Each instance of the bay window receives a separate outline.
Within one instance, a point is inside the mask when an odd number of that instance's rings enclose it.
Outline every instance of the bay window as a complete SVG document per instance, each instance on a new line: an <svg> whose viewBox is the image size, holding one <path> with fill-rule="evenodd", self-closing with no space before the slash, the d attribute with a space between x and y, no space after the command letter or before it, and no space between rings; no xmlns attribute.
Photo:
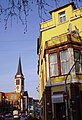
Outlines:
<svg viewBox="0 0 82 120"><path fill-rule="evenodd" d="M69 62L69 58L68 60L69 56L68 58L68 52L69 51L65 50L60 52L50 54L50 77L61 75L63 75L68 74L68 73L70 69ZM60 71L61 71L61 72L60 73Z"/></svg>
<svg viewBox="0 0 82 120"><path fill-rule="evenodd" d="M58 66L57 57L57 53L53 53L51 54L50 55L50 77L55 76L59 75L58 74Z"/></svg>
<svg viewBox="0 0 82 120"><path fill-rule="evenodd" d="M82 73L82 53L79 51L74 50L74 61L76 62L75 65L75 69L76 73Z"/></svg>
<svg viewBox="0 0 82 120"><path fill-rule="evenodd" d="M68 73L70 68L69 69L70 65L69 67L69 62L68 57L69 59L68 55L68 51L66 50L60 52L60 57L61 69L61 74L63 75Z"/></svg>
<svg viewBox="0 0 82 120"><path fill-rule="evenodd" d="M69 57L68 50L63 50L61 51L56 53L52 53L48 56L50 56L50 70L49 68L50 72L50 77L61 75L64 75L69 73L70 69L70 63L69 65L70 58ZM82 74L82 55L81 51L77 50L74 50L74 55L75 69L76 73L78 73Z"/></svg>

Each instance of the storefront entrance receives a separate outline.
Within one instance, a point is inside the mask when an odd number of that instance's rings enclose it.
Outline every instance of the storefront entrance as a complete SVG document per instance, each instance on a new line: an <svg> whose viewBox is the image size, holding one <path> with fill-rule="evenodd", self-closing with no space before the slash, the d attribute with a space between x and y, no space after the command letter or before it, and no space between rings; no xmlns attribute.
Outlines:
<svg viewBox="0 0 82 120"><path fill-rule="evenodd" d="M64 102L62 103L55 103L54 106L54 114L55 120L65 120L65 103Z"/></svg>

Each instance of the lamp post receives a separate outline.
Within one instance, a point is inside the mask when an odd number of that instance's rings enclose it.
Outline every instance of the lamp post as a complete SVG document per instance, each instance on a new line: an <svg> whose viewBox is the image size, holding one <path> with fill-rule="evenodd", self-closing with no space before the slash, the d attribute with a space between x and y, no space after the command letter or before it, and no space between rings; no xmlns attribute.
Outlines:
<svg viewBox="0 0 82 120"><path fill-rule="evenodd" d="M20 112L23 112L23 92L21 90L20 95Z"/></svg>
<svg viewBox="0 0 82 120"><path fill-rule="evenodd" d="M65 79L65 93L66 97L65 100L66 112L66 120L68 120L68 93L66 80L68 79Z"/></svg>
<svg viewBox="0 0 82 120"><path fill-rule="evenodd" d="M6 111L5 110L5 98L3 94L2 99L2 112Z"/></svg>

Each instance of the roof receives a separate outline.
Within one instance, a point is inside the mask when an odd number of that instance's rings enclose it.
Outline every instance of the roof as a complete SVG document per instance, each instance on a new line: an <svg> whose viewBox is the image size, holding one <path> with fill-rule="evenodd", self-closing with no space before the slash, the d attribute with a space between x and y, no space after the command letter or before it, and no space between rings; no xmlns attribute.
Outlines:
<svg viewBox="0 0 82 120"><path fill-rule="evenodd" d="M76 7L74 3L75 2L70 2L70 3L64 5L57 8L50 11L49 10L50 15L52 12L55 12L61 9L69 6L70 5L72 5L73 8L76 9Z"/></svg>

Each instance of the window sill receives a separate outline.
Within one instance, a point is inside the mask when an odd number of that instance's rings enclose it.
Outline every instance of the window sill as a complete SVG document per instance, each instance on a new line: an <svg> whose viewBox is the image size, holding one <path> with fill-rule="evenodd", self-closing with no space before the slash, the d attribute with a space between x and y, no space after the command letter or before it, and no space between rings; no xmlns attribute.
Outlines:
<svg viewBox="0 0 82 120"><path fill-rule="evenodd" d="M63 76L67 76L69 74L66 73L64 74L63 74L55 76L50 76L50 78L53 78Z"/></svg>
<svg viewBox="0 0 82 120"><path fill-rule="evenodd" d="M61 23L57 24L60 25L61 25L68 22L68 21L68 20Z"/></svg>
<svg viewBox="0 0 82 120"><path fill-rule="evenodd" d="M76 73L76 75L82 75L82 73Z"/></svg>
<svg viewBox="0 0 82 120"><path fill-rule="evenodd" d="M71 21L72 21L81 17L82 17L82 15L78 15L78 16L71 17L70 20Z"/></svg>
<svg viewBox="0 0 82 120"><path fill-rule="evenodd" d="M54 24L47 27L39 29L41 30L39 31L44 31L55 27L57 26Z"/></svg>

